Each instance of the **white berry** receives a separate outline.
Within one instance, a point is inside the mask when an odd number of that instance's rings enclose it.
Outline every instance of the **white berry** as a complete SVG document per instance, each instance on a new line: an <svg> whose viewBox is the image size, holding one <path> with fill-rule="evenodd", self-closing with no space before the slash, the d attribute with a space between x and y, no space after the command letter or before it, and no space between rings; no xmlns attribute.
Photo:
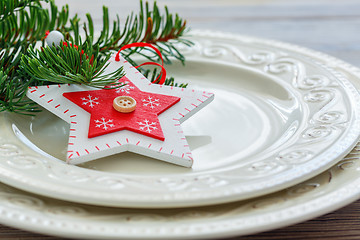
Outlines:
<svg viewBox="0 0 360 240"><path fill-rule="evenodd" d="M64 37L62 33L58 31L54 30L52 31L48 34L48 35L45 40L46 40L47 45L52 46L53 46L53 43L56 47L57 46L64 40Z"/></svg>

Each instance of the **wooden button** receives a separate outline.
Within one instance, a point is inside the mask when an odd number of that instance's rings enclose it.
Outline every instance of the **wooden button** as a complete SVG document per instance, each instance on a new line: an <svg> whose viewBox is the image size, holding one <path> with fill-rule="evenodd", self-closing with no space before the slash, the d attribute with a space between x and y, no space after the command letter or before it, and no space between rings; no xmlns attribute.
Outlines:
<svg viewBox="0 0 360 240"><path fill-rule="evenodd" d="M113 106L116 111L124 113L129 113L135 110L136 108L136 100L129 96L119 96L115 98L113 102Z"/></svg>

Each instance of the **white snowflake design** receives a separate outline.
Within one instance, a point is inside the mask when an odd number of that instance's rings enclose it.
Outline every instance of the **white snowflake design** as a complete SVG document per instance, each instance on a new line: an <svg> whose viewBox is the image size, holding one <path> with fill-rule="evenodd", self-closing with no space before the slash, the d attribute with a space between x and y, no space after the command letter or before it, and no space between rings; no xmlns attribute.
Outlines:
<svg viewBox="0 0 360 240"><path fill-rule="evenodd" d="M95 122L96 124L97 122L96 127L101 128L102 126L102 129L107 130L110 126L110 128L115 126L115 125L111 123L113 123L113 119L106 120L103 116L101 119L101 121L99 120L95 120Z"/></svg>
<svg viewBox="0 0 360 240"><path fill-rule="evenodd" d="M121 87L116 89L116 93L124 93L129 94L131 90L135 89L134 87L129 85L130 82L129 81L125 81L124 84L127 84Z"/></svg>
<svg viewBox="0 0 360 240"><path fill-rule="evenodd" d="M142 100L144 106L149 107L152 109L154 109L156 107L160 106L159 99L154 99L150 96L147 97L149 98L143 99Z"/></svg>
<svg viewBox="0 0 360 240"><path fill-rule="evenodd" d="M90 95L89 94L86 98L84 97L80 99L83 101L82 105L86 105L89 104L89 107L93 108L95 106L94 104L99 104L98 99L98 97L94 97Z"/></svg>
<svg viewBox="0 0 360 240"><path fill-rule="evenodd" d="M146 119L142 122L138 122L138 123L140 127L139 129L143 131L145 131L149 133L153 132L152 131L157 129L156 124L158 123L154 122L151 122L150 124L149 120Z"/></svg>

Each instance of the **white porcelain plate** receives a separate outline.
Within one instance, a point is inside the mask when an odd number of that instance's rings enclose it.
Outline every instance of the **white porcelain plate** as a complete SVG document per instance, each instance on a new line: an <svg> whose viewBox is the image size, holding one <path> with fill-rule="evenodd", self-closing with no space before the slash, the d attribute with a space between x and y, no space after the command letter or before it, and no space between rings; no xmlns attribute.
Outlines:
<svg viewBox="0 0 360 240"><path fill-rule="evenodd" d="M4 183L32 192L65 200L108 206L158 208L196 206L246 199L280 190L308 179L329 168L343 158L357 144L360 128L360 98L356 89L345 76L324 65L320 60L308 53L317 54L307 50L279 43L244 37L193 31L191 39L196 43L193 47L182 49L187 58L186 66L176 63L167 67L168 72L179 82L187 82L192 87L215 93L215 101L182 125L194 157L194 167L189 169L129 153L120 154L90 162L81 166L72 166L64 163L69 128L66 123L46 111L32 118L8 114L1 114L0 159L0 176Z"/></svg>
<svg viewBox="0 0 360 240"><path fill-rule="evenodd" d="M64 237L86 239L182 239L216 239L251 234L282 227L301 222L329 212L341 207L359 198L360 194L360 144L344 159L328 170L309 180L276 193L248 200L213 206L172 209L134 209L99 207L56 200L21 191L0 183L0 223L34 232ZM355 79L360 83L360 71Z"/></svg>

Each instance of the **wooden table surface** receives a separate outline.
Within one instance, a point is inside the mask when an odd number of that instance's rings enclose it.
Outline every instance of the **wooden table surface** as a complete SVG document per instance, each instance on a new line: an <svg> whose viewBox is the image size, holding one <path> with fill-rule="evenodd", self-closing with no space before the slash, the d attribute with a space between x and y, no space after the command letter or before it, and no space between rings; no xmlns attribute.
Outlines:
<svg viewBox="0 0 360 240"><path fill-rule="evenodd" d="M176 12L188 21L189 26L193 29L208 29L274 39L288 42L300 45L330 54L354 65L360 67L360 1L350 0L335 1L331 0L294 0L290 1L284 0L186 0L179 1L168 0L157 0L159 6L167 5L172 12ZM360 239L360 199L358 201L327 215L299 224L268 232L244 237L231 238L232 240L239 239L317 239ZM109 5L110 13L113 17L117 12L120 16L126 16L132 11L138 12L138 2L107 0L72 0L56 0L58 4L70 3L71 14L77 12L82 16L87 12L91 13L95 21L95 27L101 25L101 5ZM60 239L53 237L31 233L0 225L0 239Z"/></svg>

